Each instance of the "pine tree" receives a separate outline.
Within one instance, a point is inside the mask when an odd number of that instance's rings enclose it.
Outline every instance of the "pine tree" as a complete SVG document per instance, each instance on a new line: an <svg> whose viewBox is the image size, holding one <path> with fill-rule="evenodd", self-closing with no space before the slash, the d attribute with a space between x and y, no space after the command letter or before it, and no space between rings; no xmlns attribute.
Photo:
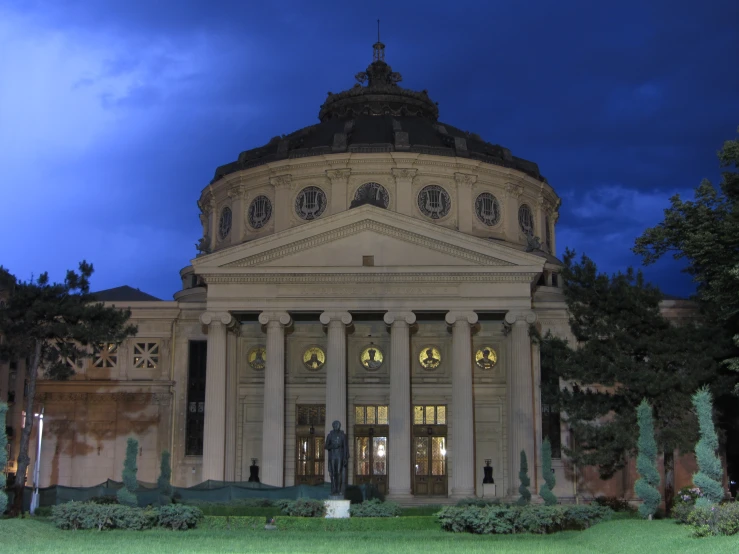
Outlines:
<svg viewBox="0 0 739 554"><path fill-rule="evenodd" d="M20 281L0 266L0 287L8 292L4 306L0 307L0 358L4 360L28 359L26 375L27 385L24 409L27 415L34 413L37 377L41 371L47 379L65 380L75 373L75 367L78 362L91 356L96 348L105 343L118 343L137 332L136 326L127 324L131 311L106 306L96 300L90 289L90 279L94 266L84 261L79 264L78 272L68 270L63 283L51 283L47 273L42 273L36 280ZM30 462L29 449L34 417L26 417L21 432L13 504L10 513L15 516L22 514L26 472Z"/></svg>
<svg viewBox="0 0 739 554"><path fill-rule="evenodd" d="M527 505L531 499L531 494L528 488L530 481L528 474L528 467L526 454L524 450L522 450L520 456L520 466L519 477L520 483L519 490L520 496L517 502L520 505Z"/></svg>
<svg viewBox="0 0 739 554"><path fill-rule="evenodd" d="M699 471L693 475L693 482L701 491L701 496L696 502L696 506L709 506L720 502L724 496L723 483L723 471L720 459L716 454L718 447L718 440L713 421L713 410L711 393L705 388L701 388L693 396L693 402L700 429L700 439L696 446L696 455Z"/></svg>
<svg viewBox="0 0 739 554"><path fill-rule="evenodd" d="M7 463L7 436L5 432L6 426L6 416L8 408L7 404L0 402L0 517L5 511L8 504L8 499L5 490L6 482L6 478L4 469Z"/></svg>
<svg viewBox="0 0 739 554"><path fill-rule="evenodd" d="M164 450L161 455L160 468L160 474L157 481L160 495L165 497L171 499L172 495L171 476L170 454L168 450Z"/></svg>
<svg viewBox="0 0 739 554"><path fill-rule="evenodd" d="M137 460L139 445L137 440L130 437L127 441L126 456L124 462L124 466L122 474L123 487L117 491L117 496L119 503L131 506L137 506L138 504L136 493L138 487L137 476Z"/></svg>
<svg viewBox="0 0 739 554"><path fill-rule="evenodd" d="M552 456L551 445L549 439L545 438L542 444L542 469L544 481L540 488L540 494L546 505L557 505L557 498L553 492L556 481L554 473L552 469Z"/></svg>
<svg viewBox="0 0 739 554"><path fill-rule="evenodd" d="M656 465L657 455L657 446L654 435L654 425L651 405L644 398L637 409L637 421L639 426L637 470L641 478L636 481L634 489L636 493L643 502L638 509L642 516L650 520L658 508L661 501L661 496L658 488L660 483L660 475Z"/></svg>

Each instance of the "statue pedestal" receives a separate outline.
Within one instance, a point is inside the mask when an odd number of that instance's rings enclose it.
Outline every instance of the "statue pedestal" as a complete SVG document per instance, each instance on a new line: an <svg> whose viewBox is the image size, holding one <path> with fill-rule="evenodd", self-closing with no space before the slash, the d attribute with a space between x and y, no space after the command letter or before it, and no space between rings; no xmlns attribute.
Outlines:
<svg viewBox="0 0 739 554"><path fill-rule="evenodd" d="M324 500L326 516L326 518L350 518L350 500Z"/></svg>
<svg viewBox="0 0 739 554"><path fill-rule="evenodd" d="M483 483L482 487L483 491L483 498L491 498L496 496L496 485L493 483Z"/></svg>

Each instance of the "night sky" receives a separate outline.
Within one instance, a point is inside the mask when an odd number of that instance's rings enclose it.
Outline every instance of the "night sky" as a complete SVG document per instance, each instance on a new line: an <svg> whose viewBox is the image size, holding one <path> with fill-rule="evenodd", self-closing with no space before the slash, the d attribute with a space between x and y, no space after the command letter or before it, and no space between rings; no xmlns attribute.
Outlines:
<svg viewBox="0 0 739 554"><path fill-rule="evenodd" d="M180 288L178 271L192 260L200 233L196 200L217 166L235 160L239 153L314 123L327 91L338 92L354 85L354 75L369 65L379 17L387 62L403 75L402 87L427 90L440 107L440 120L480 136L536 163L563 200L556 239L560 255L566 245L592 256L601 270L612 272L642 263L630 250L642 230L659 222L672 194L690 195L703 177L718 183L719 169L716 154L724 141L735 137L739 118L739 4L738 0L603 2L583 1L373 2L106 0L0 0L0 182L2 202L0 264L24 280L47 269L56 280L83 258L95 264L94 291L126 284L167 300ZM688 296L693 287L676 262L668 260L644 272L668 294Z"/></svg>

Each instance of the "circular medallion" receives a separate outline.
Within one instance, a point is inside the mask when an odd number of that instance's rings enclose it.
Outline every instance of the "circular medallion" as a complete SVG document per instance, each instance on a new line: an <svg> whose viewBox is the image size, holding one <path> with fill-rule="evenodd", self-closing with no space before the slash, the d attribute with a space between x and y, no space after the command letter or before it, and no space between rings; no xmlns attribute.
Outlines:
<svg viewBox="0 0 739 554"><path fill-rule="evenodd" d="M497 355L495 351L492 347L486 346L477 351L475 355L475 362L477 366L481 369L485 370L489 370L493 368L497 362Z"/></svg>
<svg viewBox="0 0 739 554"><path fill-rule="evenodd" d="M418 205L419 209L424 215L433 219L441 219L449 213L451 206L451 199L448 193L441 186L435 185L429 185L421 189L418 195Z"/></svg>
<svg viewBox="0 0 739 554"><path fill-rule="evenodd" d="M319 347L314 346L307 348L303 355L303 362L306 368L313 372L321 369L325 363L325 352Z"/></svg>
<svg viewBox="0 0 739 554"><path fill-rule="evenodd" d="M265 369L266 363L266 350L264 346L259 345L250 349L247 355L247 360L249 364L252 369L260 371Z"/></svg>
<svg viewBox="0 0 739 554"><path fill-rule="evenodd" d="M360 355L360 362L367 371L374 371L380 368L383 362L384 358L382 351L378 347L371 345L363 350Z"/></svg>
<svg viewBox="0 0 739 554"><path fill-rule="evenodd" d="M386 189L378 183L373 182L369 182L360 186L355 193L354 200L358 202L366 203L387 208L389 204L389 195Z"/></svg>
<svg viewBox="0 0 739 554"><path fill-rule="evenodd" d="M272 206L271 202L267 196L261 195L255 198L251 203L248 212L248 220L251 227L255 229L261 229L269 220L272 213Z"/></svg>
<svg viewBox="0 0 739 554"><path fill-rule="evenodd" d="M422 367L427 370L434 370L440 365L441 361L440 350L434 346L427 346L422 349L418 358Z"/></svg>
<svg viewBox="0 0 739 554"><path fill-rule="evenodd" d="M479 220L487 226L495 226L500 220L501 211L499 201L490 193L482 193L477 198L475 202L475 212Z"/></svg>
<svg viewBox="0 0 739 554"><path fill-rule="evenodd" d="M534 230L534 217L532 212L529 206L525 204L522 204L519 209L518 215L519 221L519 225L522 232L526 235L533 236Z"/></svg>
<svg viewBox="0 0 739 554"><path fill-rule="evenodd" d="M230 207L224 207L221 213L219 223L218 234L221 239L225 239L229 234L231 229L232 221L232 213Z"/></svg>
<svg viewBox="0 0 739 554"><path fill-rule="evenodd" d="M324 211L326 207L327 201L325 193L319 188L314 186L310 186L301 190L295 201L295 209L298 216L304 220L313 220L320 216Z"/></svg>

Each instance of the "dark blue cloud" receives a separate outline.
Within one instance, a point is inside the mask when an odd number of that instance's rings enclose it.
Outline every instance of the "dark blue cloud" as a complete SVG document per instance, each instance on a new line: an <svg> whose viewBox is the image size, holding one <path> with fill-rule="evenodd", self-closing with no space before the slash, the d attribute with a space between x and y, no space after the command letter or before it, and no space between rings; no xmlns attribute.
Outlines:
<svg viewBox="0 0 739 554"><path fill-rule="evenodd" d="M0 6L0 38L16 56L0 60L6 85L0 88L0 176L9 186L9 211L0 223L6 242L1 263L24 277L48 269L59 278L83 256L96 264L95 288L128 284L167 299L180 286L177 272L192 257L199 230L195 201L218 165L234 160L239 152L317 121L317 112L327 93L346 89L369 61L377 17L381 18L388 63L403 74L405 87L427 90L440 107L441 120L508 147L516 155L535 161L563 199L557 247L571 246L592 256L609 273L641 262L629 252L636 236L659 221L672 193L688 194L704 177L718 181L717 151L739 124L739 74L734 68L739 50L739 3L729 0L702 3L660 0L618 3L529 1L498 3L377 2L359 5L343 2L193 2L122 0L15 0ZM689 294L692 287L676 262L669 260L647 269L647 276L672 294Z"/></svg>

